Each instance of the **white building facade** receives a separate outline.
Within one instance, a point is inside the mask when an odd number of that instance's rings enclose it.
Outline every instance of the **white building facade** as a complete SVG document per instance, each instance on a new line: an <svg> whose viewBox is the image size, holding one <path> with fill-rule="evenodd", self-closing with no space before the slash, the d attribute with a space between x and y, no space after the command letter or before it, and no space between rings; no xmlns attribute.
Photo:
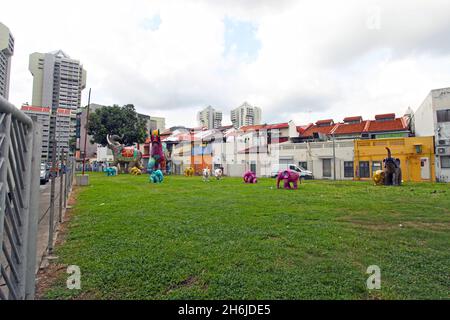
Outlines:
<svg viewBox="0 0 450 320"><path fill-rule="evenodd" d="M0 95L8 101L9 95L10 72L11 66L11 58L14 52L14 38L8 28L4 24L0 23Z"/></svg>
<svg viewBox="0 0 450 320"><path fill-rule="evenodd" d="M245 126L257 125L261 124L261 112L262 114L260 107L252 106L245 101L242 105L235 109L231 110L230 116L232 124L235 128L239 128Z"/></svg>
<svg viewBox="0 0 450 320"><path fill-rule="evenodd" d="M292 143L288 142L280 144L279 157L279 163L294 164L312 172L315 179L353 180L354 176L354 139L346 140L326 141L296 143Z"/></svg>
<svg viewBox="0 0 450 320"><path fill-rule="evenodd" d="M413 129L417 137L418 136L435 136L435 163L436 181L445 182L450 182L450 88L443 88L441 89L436 89L431 91L414 114L413 121Z"/></svg>
<svg viewBox="0 0 450 320"><path fill-rule="evenodd" d="M212 107L210 106L209 106L204 109L198 112L197 117L198 123L200 127L204 127L208 129L214 129L218 128L222 126L222 112L218 111Z"/></svg>

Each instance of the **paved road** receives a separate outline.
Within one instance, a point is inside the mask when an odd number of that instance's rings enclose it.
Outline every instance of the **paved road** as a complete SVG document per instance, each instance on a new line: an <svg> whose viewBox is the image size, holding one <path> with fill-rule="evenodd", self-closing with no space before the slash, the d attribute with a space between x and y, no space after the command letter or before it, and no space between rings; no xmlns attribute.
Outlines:
<svg viewBox="0 0 450 320"><path fill-rule="evenodd" d="M36 270L38 270L41 260L42 256L47 253L49 237L50 209L49 211L50 203L51 180L44 185L40 185L40 209L38 229L37 242L37 261ZM59 206L60 178L58 177L55 182L55 199L54 222L54 226L56 226L58 222L59 214Z"/></svg>

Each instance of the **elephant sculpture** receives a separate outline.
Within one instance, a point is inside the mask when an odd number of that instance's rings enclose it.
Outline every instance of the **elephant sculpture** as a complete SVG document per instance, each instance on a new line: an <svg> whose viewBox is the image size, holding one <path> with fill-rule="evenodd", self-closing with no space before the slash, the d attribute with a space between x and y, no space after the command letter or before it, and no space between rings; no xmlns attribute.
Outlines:
<svg viewBox="0 0 450 320"><path fill-rule="evenodd" d="M162 183L163 181L163 175L162 171L158 169L152 172L149 177L149 181L153 183Z"/></svg>
<svg viewBox="0 0 450 320"><path fill-rule="evenodd" d="M248 171L244 173L243 178L245 183L249 183L254 184L252 183L257 183L257 179L256 174L251 171Z"/></svg>
<svg viewBox="0 0 450 320"><path fill-rule="evenodd" d="M150 158L147 167L147 171L150 175L153 171L157 170L161 170L161 171L165 170L166 164L166 160L164 152L162 142L161 144L160 131L158 130L153 130L151 134L151 149Z"/></svg>
<svg viewBox="0 0 450 320"><path fill-rule="evenodd" d="M401 185L402 179L402 174L400 164L400 159L392 157L391 151L387 146L386 148L387 152L387 156L388 157L383 160L384 166L384 185Z"/></svg>
<svg viewBox="0 0 450 320"><path fill-rule="evenodd" d="M109 176L116 176L118 174L118 170L117 167L113 166L111 167L107 167L105 170L106 175Z"/></svg>
<svg viewBox="0 0 450 320"><path fill-rule="evenodd" d="M186 177L190 177L194 175L194 169L191 167L189 167L184 170L184 174Z"/></svg>
<svg viewBox="0 0 450 320"><path fill-rule="evenodd" d="M142 171L137 167L133 167L132 169L131 167L130 173L133 175L141 175L142 173Z"/></svg>
<svg viewBox="0 0 450 320"><path fill-rule="evenodd" d="M374 185L384 185L384 171L382 170L376 170L372 178L374 182Z"/></svg>
<svg viewBox="0 0 450 320"><path fill-rule="evenodd" d="M204 168L202 171L203 181L209 181L209 177L211 176L211 172L209 168Z"/></svg>
<svg viewBox="0 0 450 320"><path fill-rule="evenodd" d="M277 187L279 190L280 186L280 181L283 180L284 182L284 189L296 189L298 188L299 174L298 172L288 169L287 170L281 171L278 173L277 180ZM291 188L291 184L292 182L292 186Z"/></svg>
<svg viewBox="0 0 450 320"><path fill-rule="evenodd" d="M118 166L121 172L125 172L125 167L130 168L135 167L142 168L141 160L142 158L142 152L133 146L125 146L119 142L122 139L116 135L109 135L108 133L107 138L108 146L112 151L114 159L113 166Z"/></svg>
<svg viewBox="0 0 450 320"><path fill-rule="evenodd" d="M220 180L222 177L223 173L222 169L218 168L214 170L214 175L216 178L216 180Z"/></svg>

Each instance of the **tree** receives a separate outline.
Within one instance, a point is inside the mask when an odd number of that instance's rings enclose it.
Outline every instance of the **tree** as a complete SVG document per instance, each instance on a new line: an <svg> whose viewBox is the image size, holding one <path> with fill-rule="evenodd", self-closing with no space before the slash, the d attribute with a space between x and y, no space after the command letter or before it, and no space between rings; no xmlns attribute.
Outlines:
<svg viewBox="0 0 450 320"><path fill-rule="evenodd" d="M111 107L101 107L89 115L87 127L88 134L92 136L91 143L97 143L106 146L107 142L106 136L109 134L114 135L123 136L123 143L126 145L131 145L135 143L144 143L147 136L146 122L145 119L138 115L133 105L132 104L128 104L122 107L115 105Z"/></svg>

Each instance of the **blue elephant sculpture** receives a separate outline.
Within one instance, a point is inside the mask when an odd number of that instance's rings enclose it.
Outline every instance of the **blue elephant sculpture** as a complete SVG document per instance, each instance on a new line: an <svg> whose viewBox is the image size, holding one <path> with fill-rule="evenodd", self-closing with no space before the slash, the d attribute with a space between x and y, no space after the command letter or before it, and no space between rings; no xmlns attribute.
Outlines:
<svg viewBox="0 0 450 320"><path fill-rule="evenodd" d="M155 183L162 183L163 181L163 175L162 171L158 169L152 172L151 173L149 177L150 182Z"/></svg>
<svg viewBox="0 0 450 320"><path fill-rule="evenodd" d="M113 166L114 167L109 167L104 170L107 176L116 176L117 174L117 168Z"/></svg>

